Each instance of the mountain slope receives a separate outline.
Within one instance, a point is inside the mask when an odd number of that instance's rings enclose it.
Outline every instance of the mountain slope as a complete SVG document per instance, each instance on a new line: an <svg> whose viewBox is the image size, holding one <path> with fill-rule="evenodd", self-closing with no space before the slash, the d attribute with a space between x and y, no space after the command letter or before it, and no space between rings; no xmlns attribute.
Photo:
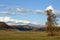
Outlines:
<svg viewBox="0 0 60 40"><path fill-rule="evenodd" d="M15 28L8 25L4 22L0 22L0 29L15 29Z"/></svg>

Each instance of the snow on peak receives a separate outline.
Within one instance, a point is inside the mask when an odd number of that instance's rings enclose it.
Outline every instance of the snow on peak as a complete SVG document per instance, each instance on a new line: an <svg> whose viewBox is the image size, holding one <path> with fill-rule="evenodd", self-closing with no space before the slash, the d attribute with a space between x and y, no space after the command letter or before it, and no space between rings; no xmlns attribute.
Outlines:
<svg viewBox="0 0 60 40"><path fill-rule="evenodd" d="M45 11L50 10L52 10L52 13L55 13L53 7L51 5L49 6L45 9Z"/></svg>
<svg viewBox="0 0 60 40"><path fill-rule="evenodd" d="M46 10L51 10L49 9L54 10L52 6L51 5L47 7Z"/></svg>

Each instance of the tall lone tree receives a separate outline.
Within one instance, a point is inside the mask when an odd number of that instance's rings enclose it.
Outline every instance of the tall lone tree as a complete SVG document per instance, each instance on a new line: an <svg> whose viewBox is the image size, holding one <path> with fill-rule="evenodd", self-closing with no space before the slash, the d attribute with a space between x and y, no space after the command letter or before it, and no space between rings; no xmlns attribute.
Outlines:
<svg viewBox="0 0 60 40"><path fill-rule="evenodd" d="M50 8L44 12L46 12L48 17L47 16L46 28L46 29L48 33L48 35L53 36L56 34L54 33L56 30L55 31L57 23L56 21L57 21L55 14L54 14L51 6L47 7Z"/></svg>

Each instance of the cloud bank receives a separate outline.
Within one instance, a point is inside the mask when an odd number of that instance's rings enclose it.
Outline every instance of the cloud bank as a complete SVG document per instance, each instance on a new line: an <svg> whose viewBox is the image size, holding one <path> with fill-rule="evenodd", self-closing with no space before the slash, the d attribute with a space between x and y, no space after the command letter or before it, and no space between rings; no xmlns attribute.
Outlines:
<svg viewBox="0 0 60 40"><path fill-rule="evenodd" d="M9 25L26 25L30 23L32 24L39 25L42 23L36 22L31 22L26 20L22 20L14 19L10 17L0 17L0 22L5 22Z"/></svg>

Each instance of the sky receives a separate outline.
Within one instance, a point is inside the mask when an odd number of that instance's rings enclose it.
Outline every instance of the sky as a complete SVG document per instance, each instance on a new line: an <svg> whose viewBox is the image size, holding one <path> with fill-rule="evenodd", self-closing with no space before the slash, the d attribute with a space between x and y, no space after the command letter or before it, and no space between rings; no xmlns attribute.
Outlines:
<svg viewBox="0 0 60 40"><path fill-rule="evenodd" d="M55 10L60 10L60 5L59 4L60 4L60 0L0 0L0 18L1 20L6 21L6 20L8 21L8 20L11 21L11 20L15 22L16 21L16 24L17 22L21 22L22 21L24 23L24 22L27 22L28 23L32 22L32 23L37 23L37 22L41 24L44 24L47 20L46 19L47 19L47 16L46 13L41 13L41 11L45 11L45 10L50 4ZM60 20L60 18L58 18ZM60 23L60 21L58 21ZM7 19L9 19L7 20ZM21 20L19 21L19 20ZM60 16L60 15L59 16ZM29 21L29 22L28 22Z"/></svg>

